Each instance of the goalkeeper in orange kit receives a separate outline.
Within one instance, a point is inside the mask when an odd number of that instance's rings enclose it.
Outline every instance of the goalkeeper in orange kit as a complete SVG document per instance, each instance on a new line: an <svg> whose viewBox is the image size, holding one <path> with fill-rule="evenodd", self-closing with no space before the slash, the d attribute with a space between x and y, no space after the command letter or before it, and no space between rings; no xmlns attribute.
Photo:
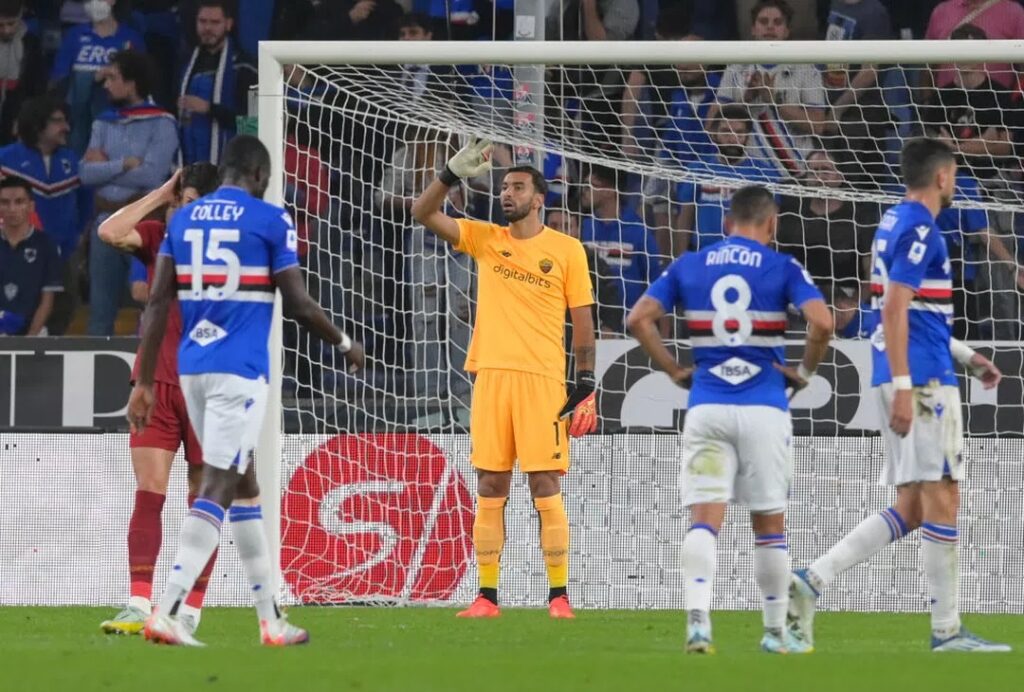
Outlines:
<svg viewBox="0 0 1024 692"><path fill-rule="evenodd" d="M414 219L458 250L473 257L478 267L477 314L465 369L476 374L470 415L471 460L478 473L478 498L473 537L480 577L480 595L459 617L495 617L500 615L497 596L499 563L504 541L504 511L516 458L526 476L541 525L541 544L549 581L549 614L556 618L574 618L567 595L569 528L559 482L569 466L568 435L579 436L596 430L594 327L590 308L594 301L585 251L580 241L544 226L540 217L547 186L541 173L529 166L512 167L504 177L500 197L508 226L446 216L441 208L452 186L490 170L490 143L476 138L452 157L445 168L412 205ZM576 381L567 395L565 379L564 318L567 307L572 318ZM572 416L567 430L564 418Z"/></svg>

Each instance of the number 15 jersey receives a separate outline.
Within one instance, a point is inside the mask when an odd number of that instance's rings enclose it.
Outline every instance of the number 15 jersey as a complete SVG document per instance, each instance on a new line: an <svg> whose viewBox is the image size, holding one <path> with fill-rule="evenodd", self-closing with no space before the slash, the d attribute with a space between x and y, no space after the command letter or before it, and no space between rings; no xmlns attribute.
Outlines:
<svg viewBox="0 0 1024 692"><path fill-rule="evenodd" d="M807 301L824 299L802 266L793 258L747 238L731 237L697 252L688 253L679 258L651 285L646 294L658 300L669 314L678 306L682 308L688 325L696 368L687 408L703 404L761 405L788 410L784 376L772 365L784 362L784 341L788 305L802 307Z"/></svg>
<svg viewBox="0 0 1024 692"><path fill-rule="evenodd" d="M184 207L173 216L159 253L173 258L175 263L177 294L182 314L182 339L178 354L179 374L184 375L226 373L252 379L269 377L268 343L275 291L274 274L297 265L297 235L289 215L281 208L263 201L238 188L226 186Z"/></svg>

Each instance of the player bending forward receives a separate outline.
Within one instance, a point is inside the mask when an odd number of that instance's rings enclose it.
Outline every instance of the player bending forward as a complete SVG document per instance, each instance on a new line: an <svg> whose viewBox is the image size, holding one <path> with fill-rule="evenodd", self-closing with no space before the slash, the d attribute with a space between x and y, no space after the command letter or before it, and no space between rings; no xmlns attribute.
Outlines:
<svg viewBox="0 0 1024 692"><path fill-rule="evenodd" d="M784 521L791 474L791 420L788 410L787 383L797 389L806 385L827 349L833 327L831 313L803 267L792 257L768 248L776 233L778 209L771 193L762 187L750 186L738 190L731 199L732 234L725 240L675 260L631 310L627 325L656 364L680 385L690 389L683 435L682 500L690 508L691 526L681 546L685 582L685 606L688 612L686 651L694 653L713 653L710 611L716 563L716 540L729 500L748 506L755 538L754 573L763 598L764 633L760 647L768 653L808 653L813 649L785 628L790 568ZM678 306L683 309L691 337L694 367L681 367L663 343L656 322ZM803 362L797 370L784 366L784 338L789 304L800 308L809 325Z"/></svg>
<svg viewBox="0 0 1024 692"><path fill-rule="evenodd" d="M174 300L169 308L167 330L160 344L154 380L155 404L151 423L144 432L130 436L131 459L137 488L127 536L130 588L128 605L112 619L101 623L102 631L113 634L140 634L151 611L153 575L162 540L161 514L165 501L173 458L179 446L183 446L188 469L188 502L191 507L199 490L203 460L200 446L187 416L178 377L177 354L182 332L180 310ZM97 230L100 240L137 257L145 264L151 284L158 253L166 228L166 223L145 218L167 205L167 219L175 209L215 190L221 180L216 166L208 163L197 163L180 170L165 184L110 216ZM178 613L184 627L194 633L199 623L203 599L216 557L214 552ZM137 381L140 361L137 357L132 380Z"/></svg>
<svg viewBox="0 0 1024 692"><path fill-rule="evenodd" d="M282 294L284 313L339 349L356 367L362 364L362 349L337 329L306 292L296 256L297 235L289 215L281 208L262 201L270 170L270 155L256 137L237 136L225 148L222 165L224 185L215 192L184 207L173 216L160 251L142 335L139 380L130 398L128 413L133 431L145 431L154 410L154 378L157 356L172 301L176 292L183 320L183 332L178 358L181 385L191 420L203 450L204 468L200 494L182 525L179 547L163 596L144 626L145 638L161 643L201 646L180 619L184 599L218 545L221 525L226 513L232 521L234 541L254 594L262 644L280 646L307 642L307 631L289 624L278 609L273 591L274 577L259 504L259 492L251 457L265 413L269 370L268 342L276 287Z"/></svg>
<svg viewBox="0 0 1024 692"><path fill-rule="evenodd" d="M569 468L569 449L563 417L572 412L571 435L578 436L596 430L595 379L595 337L590 305L594 302L585 252L580 241L544 226L539 217L547 187L542 175L531 167L513 167L504 177L500 198L509 227L447 216L440 210L450 188L462 179L489 171L489 142L475 139L454 155L445 168L415 202L412 211L416 220L458 250L474 257L478 268L478 309L465 369L476 374L471 409L471 460L478 473L478 495L473 537L480 577L480 595L459 617L495 617L500 615L497 594L500 558L504 541L504 513L515 459L526 474L541 526L540 540L549 580L549 614L556 618L574 618L567 595L569 527L560 489L560 477ZM573 324L576 383L567 399L565 381L564 316L568 306Z"/></svg>
<svg viewBox="0 0 1024 692"><path fill-rule="evenodd" d="M881 426L888 453L879 483L897 486L896 504L866 519L817 561L794 575L790 592L790 622L806 639L813 642L813 617L816 597L841 572L871 556L890 543L921 527L921 559L931 594L932 651L1009 651L1011 647L982 640L961 627L958 611L957 513L959 500L958 482L963 478L961 401L952 362L954 358L989 388L996 387L1002 375L990 361L951 337L953 318L951 269L946 246L934 217L951 203L954 192L955 156L947 146L937 140L919 139L906 143L901 154L901 175L907 191L903 202L886 211L873 241L872 298L877 327L871 338L874 394L883 415Z"/></svg>

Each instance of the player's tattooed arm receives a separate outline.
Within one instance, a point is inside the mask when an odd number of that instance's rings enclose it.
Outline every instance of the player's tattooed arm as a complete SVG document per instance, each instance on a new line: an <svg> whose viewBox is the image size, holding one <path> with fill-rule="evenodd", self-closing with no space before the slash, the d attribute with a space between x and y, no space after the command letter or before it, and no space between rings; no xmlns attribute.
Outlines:
<svg viewBox="0 0 1024 692"><path fill-rule="evenodd" d="M591 305L587 305L569 309L573 327L573 349L575 360L575 371L594 371L596 354L595 330Z"/></svg>

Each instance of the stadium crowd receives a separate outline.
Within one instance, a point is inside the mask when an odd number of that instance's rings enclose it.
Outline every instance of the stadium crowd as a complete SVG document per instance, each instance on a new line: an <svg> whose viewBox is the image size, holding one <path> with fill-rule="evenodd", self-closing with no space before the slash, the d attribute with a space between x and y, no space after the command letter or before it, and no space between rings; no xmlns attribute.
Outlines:
<svg viewBox="0 0 1024 692"><path fill-rule="evenodd" d="M898 196L895 163L902 139L921 133L952 144L961 163L960 200L1015 201L1021 192L1022 80L1012 64L905 67L897 65L735 65L548 68L544 120L550 132L565 132L562 148L619 168L546 154L548 225L579 237L587 246L599 301L595 320L603 336L623 335L623 316L670 258L715 241L727 231L730 188L721 179L807 187L806 194L783 195L778 244L801 260L832 297L841 337L865 336L860 307L867 295L871 243L884 196ZM514 0L0 0L0 175L4 243L0 243L0 334L134 334L147 279L128 256L98 240L96 228L111 212L157 188L183 163L214 161L247 114L259 40L511 40L514 26ZM386 390L449 393L468 404L469 383L460 372L473 312L471 266L413 223L411 203L459 144L455 136L399 124L336 87L354 74L289 65L285 200L294 216L312 292L335 311L385 368L370 372ZM551 3L545 28L547 40L846 40L908 38L971 40L1024 38L1024 6L1015 0L565 0ZM1017 288L1024 286L1014 213L952 208L938 219L955 265L957 337L1019 339L1020 307ZM407 97L512 119L515 96L507 67L403 65L387 76ZM500 221L494 183L515 157L510 147L496 147L494 175L452 190L450 213ZM323 386L322 356L309 352L296 385ZM692 173L688 183L637 174L635 164ZM293 351L312 349L296 330L286 336Z"/></svg>

